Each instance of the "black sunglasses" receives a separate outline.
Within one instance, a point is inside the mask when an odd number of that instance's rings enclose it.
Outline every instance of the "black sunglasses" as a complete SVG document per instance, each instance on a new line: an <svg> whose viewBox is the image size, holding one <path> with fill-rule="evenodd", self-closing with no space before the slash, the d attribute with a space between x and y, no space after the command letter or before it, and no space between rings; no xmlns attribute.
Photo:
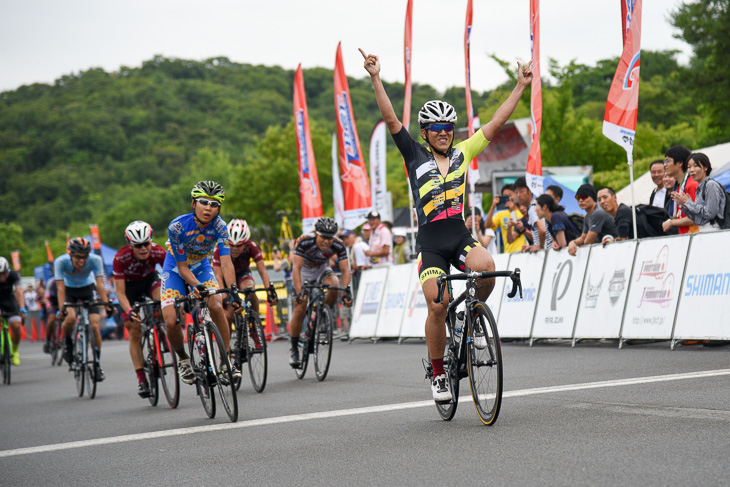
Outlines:
<svg viewBox="0 0 730 487"><path fill-rule="evenodd" d="M138 249L139 249L152 246L151 245L151 242L147 242L143 243L135 244L133 246Z"/></svg>

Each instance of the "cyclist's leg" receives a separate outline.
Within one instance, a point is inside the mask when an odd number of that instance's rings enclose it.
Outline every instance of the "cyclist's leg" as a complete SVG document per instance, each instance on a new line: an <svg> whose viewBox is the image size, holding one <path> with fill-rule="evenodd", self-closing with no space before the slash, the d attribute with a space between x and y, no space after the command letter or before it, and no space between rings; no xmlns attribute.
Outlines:
<svg viewBox="0 0 730 487"><path fill-rule="evenodd" d="M163 317L166 325L166 330L168 338L179 359L184 360L188 359L188 355L184 348L184 340L182 328L177 322L177 310L175 306L175 299L185 296L185 284L182 278L176 272L170 271L164 271L161 277L160 297Z"/></svg>
<svg viewBox="0 0 730 487"><path fill-rule="evenodd" d="M329 267L328 271L323 274L320 281L324 284L327 284L331 286L339 286L339 279ZM325 303L334 311L335 307L339 293L339 291L335 290L328 290L325 297Z"/></svg>
<svg viewBox="0 0 730 487"><path fill-rule="evenodd" d="M222 338L227 352L230 346L230 327L223 308L223 299L231 299L227 296L219 295L213 295L208 300L208 307L211 318L220 332ZM218 290L219 286L212 269L209 264L207 265L203 264L194 270L194 275L206 288Z"/></svg>
<svg viewBox="0 0 730 487"><path fill-rule="evenodd" d="M472 239L473 243L466 244L460 255L460 259L464 256L465 267L468 267L474 271L495 271L495 265L494 260L486 249ZM480 280L478 284L478 296L480 300L485 301L491 293L495 285L495 278Z"/></svg>
<svg viewBox="0 0 730 487"><path fill-rule="evenodd" d="M239 289L246 289L255 287L255 282L251 273L248 269L238 280L238 285ZM258 298L255 293L251 293L249 298L250 300L252 309L259 315L259 310L260 302Z"/></svg>
<svg viewBox="0 0 730 487"><path fill-rule="evenodd" d="M292 304L292 313L289 325L290 341L290 355L289 366L296 367L300 364L299 357L299 353L298 349L303 320L306 311L307 299L305 296L299 304L295 300Z"/></svg>

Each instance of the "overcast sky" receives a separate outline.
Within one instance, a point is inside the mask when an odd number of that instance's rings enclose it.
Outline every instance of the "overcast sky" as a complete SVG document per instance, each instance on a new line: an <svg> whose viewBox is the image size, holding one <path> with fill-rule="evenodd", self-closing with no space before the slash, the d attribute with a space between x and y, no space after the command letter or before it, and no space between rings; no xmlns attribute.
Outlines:
<svg viewBox="0 0 730 487"><path fill-rule="evenodd" d="M358 47L381 56L382 77L389 81L403 81L403 43L406 0L211 0L207 1L177 0L0 0L0 92L35 82L52 83L57 77L95 67L115 72L122 65L135 67L157 55L199 60L222 55L240 63L275 65L293 69L301 62L304 68L317 67L333 68L337 42L342 41L345 66L348 76L365 76ZM541 8L541 57L544 78L547 74L547 61L550 56L565 65L572 59L591 65L598 60L621 55L620 0L543 0ZM413 82L429 84L439 89L464 85L463 42L466 0L414 0L413 27ZM529 0L474 0L474 22L472 38L472 89L479 91L491 89L505 81L504 72L487 54L511 61L529 59ZM651 50L680 49L680 62L688 62L690 47L673 37L675 30L667 23L668 14L680 4L680 0L651 0L643 7L642 48Z"/></svg>

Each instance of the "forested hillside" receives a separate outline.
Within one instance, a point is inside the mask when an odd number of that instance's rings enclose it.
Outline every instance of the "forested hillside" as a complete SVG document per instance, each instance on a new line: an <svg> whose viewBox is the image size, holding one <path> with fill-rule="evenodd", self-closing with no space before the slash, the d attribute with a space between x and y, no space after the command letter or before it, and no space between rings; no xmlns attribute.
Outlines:
<svg viewBox="0 0 730 487"><path fill-rule="evenodd" d="M275 67L239 64L222 57L197 61L156 57L135 68L123 66L111 73L97 68L60 78L53 85L37 84L0 93L0 202L5 210L0 220L0 256L21 248L25 266L44 262L43 240L50 239L55 255L63 251L66 231L76 235L88 233L88 223L99 223L103 240L113 246L122 245L124 227L134 218L150 222L163 242L167 222L189 209L189 188L198 179L218 179L227 190L223 215L247 218L265 238L268 229L279 225L278 211L288 212L293 222L298 222L299 207L296 146L291 106L293 71ZM634 155L639 173L672 144L700 147L729 140L727 108L728 68L717 68L718 49L727 43L729 26L696 39L698 18L707 13L682 6L673 19L696 49L690 67L679 66L674 52L642 52L639 119ZM623 150L601 135L601 128L607 92L619 58L600 61L595 67L576 64L542 67L555 81L544 80L544 113L541 145L544 165L593 164L597 182L621 187L628 178ZM331 134L335 127L332 70L316 68L303 71L325 212L332 213ZM349 66L351 97L366 160L370 132L380 116L370 82L360 66ZM412 119L418 107L428 99L443 98L455 105L461 116L465 109L463 88L454 87L441 94L428 85L414 85ZM406 185L399 155L391 143L388 158L388 182L396 207L407 202ZM512 81L490 92L473 93L474 106L483 123L487 121L512 88ZM397 112L402 113L403 85L385 84ZM529 94L524 96L514 118L529 116ZM727 17L727 1L724 6L705 21L711 25ZM496 59L510 72L514 63ZM707 76L712 70L718 83Z"/></svg>

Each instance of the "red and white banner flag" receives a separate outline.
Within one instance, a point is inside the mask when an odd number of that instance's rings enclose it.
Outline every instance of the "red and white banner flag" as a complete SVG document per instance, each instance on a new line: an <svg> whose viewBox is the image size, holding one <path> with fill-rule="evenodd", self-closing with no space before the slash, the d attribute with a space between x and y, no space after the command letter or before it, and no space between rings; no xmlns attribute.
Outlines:
<svg viewBox="0 0 730 487"><path fill-rule="evenodd" d="M49 263L53 263L54 262L54 258L48 241L46 239L45 243L45 247L47 255L47 259Z"/></svg>
<svg viewBox="0 0 730 487"><path fill-rule="evenodd" d="M334 215L335 222L337 223L339 228L346 228L344 225L344 200L340 176L337 143L337 136L335 132L333 132L332 143L332 169L333 191Z"/></svg>
<svg viewBox="0 0 730 487"><path fill-rule="evenodd" d="M603 126L603 134L608 138L625 149L631 164L638 109L640 58L641 24L641 0L635 0L628 5L629 9L625 18L630 19L627 37L619 63L609 91Z"/></svg>
<svg viewBox="0 0 730 487"><path fill-rule="evenodd" d="M625 45L627 36L631 21L631 14L633 11L633 7L636 0L619 0L621 5L622 27L622 37L623 45Z"/></svg>
<svg viewBox="0 0 730 487"><path fill-rule="evenodd" d="M320 189L309 125L308 113L302 69L300 64L295 73L293 96L293 105L296 133L299 167L299 185L302 214L302 230L305 234L314 232L314 224L323 214Z"/></svg>
<svg viewBox="0 0 730 487"><path fill-rule="evenodd" d="M11 261L13 266L13 270L16 271L21 271L21 268L20 251L18 250L14 251L11 251Z"/></svg>
<svg viewBox="0 0 730 487"><path fill-rule="evenodd" d="M370 170L371 192L373 209L379 212L383 221L392 221L392 215L388 204L386 174L386 126L385 122L381 120L376 125L372 133L370 141Z"/></svg>
<svg viewBox="0 0 730 487"><path fill-rule="evenodd" d="M464 41L465 57L466 103L468 132L469 138L473 135L475 130L474 123L474 118L470 82L470 37L472 28L473 12L472 0L468 0L466 15ZM479 172L477 160L475 157L470 163L467 175L470 186L471 193L474 193L476 183L479 179Z"/></svg>
<svg viewBox="0 0 730 487"><path fill-rule="evenodd" d="M532 133L531 146L528 156L526 172L526 182L535 196L543 194L543 183L540 138L542 119L542 95L540 63L540 29L539 0L530 0L530 29L533 79L531 86L531 123Z"/></svg>
<svg viewBox="0 0 730 487"><path fill-rule="evenodd" d="M405 25L404 44L405 91L404 100L403 118L402 123L405 127L409 131L411 105L411 94L412 90L411 73L412 38L412 0L408 0L407 5Z"/></svg>
<svg viewBox="0 0 730 487"><path fill-rule="evenodd" d="M339 153L339 162L345 205L345 228L355 228L366 220L366 216L371 207L371 198L369 182L355 122L346 74L344 68L340 43L337 48L334 75L334 96L337 124L337 133Z"/></svg>
<svg viewBox="0 0 730 487"><path fill-rule="evenodd" d="M92 246L95 254L101 256L101 242L99 229L98 225L94 224L90 224L90 233L92 242Z"/></svg>

